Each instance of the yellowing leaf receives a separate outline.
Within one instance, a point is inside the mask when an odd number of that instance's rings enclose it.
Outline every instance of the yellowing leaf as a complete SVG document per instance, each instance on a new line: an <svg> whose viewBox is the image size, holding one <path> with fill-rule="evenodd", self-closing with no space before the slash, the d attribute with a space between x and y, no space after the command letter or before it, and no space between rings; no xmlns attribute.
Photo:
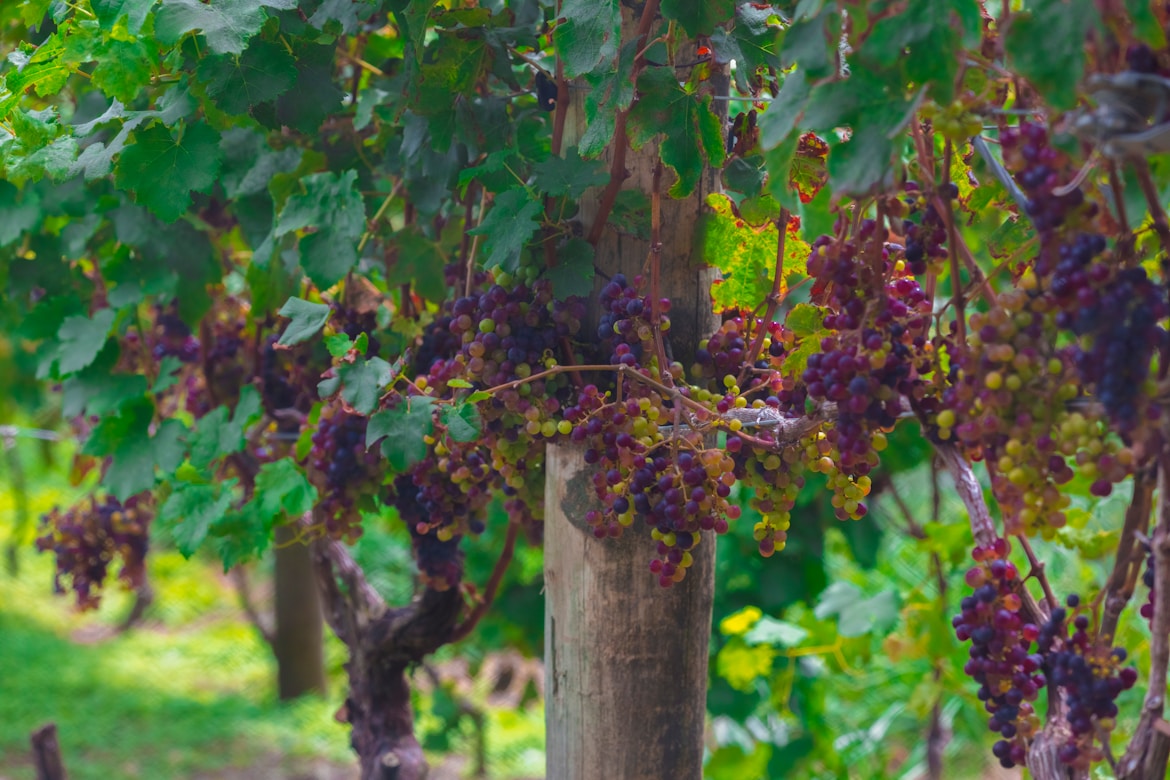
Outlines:
<svg viewBox="0 0 1170 780"><path fill-rule="evenodd" d="M739 636L750 630L763 616L762 610L755 606L748 606L724 618L720 623L719 628L721 633L726 636Z"/></svg>
<svg viewBox="0 0 1170 780"><path fill-rule="evenodd" d="M716 670L718 675L726 680L731 687L739 691L748 692L753 691L755 681L770 674L776 654L775 648L770 645L764 644L749 647L740 640L733 640L720 651L716 660Z"/></svg>

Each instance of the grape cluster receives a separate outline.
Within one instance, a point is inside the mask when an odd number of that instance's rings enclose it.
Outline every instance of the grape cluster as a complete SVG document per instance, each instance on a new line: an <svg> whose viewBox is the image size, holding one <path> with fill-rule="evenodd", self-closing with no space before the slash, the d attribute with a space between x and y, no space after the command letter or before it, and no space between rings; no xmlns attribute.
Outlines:
<svg viewBox="0 0 1170 780"><path fill-rule="evenodd" d="M916 182L907 182L904 186L905 193L904 202L908 207L907 211L910 217L921 210L922 216L920 221L916 222L908 218L903 221L903 231L905 238L904 256L907 268L911 274L918 276L925 274L930 268L948 257L948 251L945 245L947 235L944 222L933 203L929 203ZM956 199L959 193L956 185L949 182L939 191L941 196L950 199Z"/></svg>
<svg viewBox="0 0 1170 780"><path fill-rule="evenodd" d="M418 491L410 475L400 475L394 479L392 495L388 502L393 504L410 533L416 564L425 584L435 590L443 591L459 585L463 572L463 554L460 548L461 537L454 535L442 538L437 534L426 532L427 521L432 516L417 499Z"/></svg>
<svg viewBox="0 0 1170 780"><path fill-rule="evenodd" d="M1143 576L1143 583L1148 589L1147 599L1140 609L1140 615L1152 624L1154 613L1156 594L1155 588L1156 584L1155 555L1147 543L1145 546L1147 551L1146 566Z"/></svg>
<svg viewBox="0 0 1170 780"><path fill-rule="evenodd" d="M55 586L59 593L64 591L66 581L75 594L80 609L92 609L98 606L100 599L99 591L108 576L109 569L115 558L121 558L122 565L118 577L130 587L142 586L145 575L145 558L148 548L148 528L152 519L146 495L132 497L123 503L112 497L100 499L90 496L64 511L56 507L41 518L41 534L36 543L39 551L51 551L56 559Z"/></svg>
<svg viewBox="0 0 1170 780"><path fill-rule="evenodd" d="M1129 432L1144 421L1158 418L1159 407L1152 404L1143 407L1143 400L1153 395L1153 389L1145 387L1153 358L1168 346L1167 332L1159 323L1170 313L1165 290L1151 281L1142 267L1122 270L1099 294L1091 293L1092 299L1080 301L1080 311L1071 328L1083 337L1076 364L1083 381L1095 384L1097 397L1121 432Z"/></svg>
<svg viewBox="0 0 1170 780"><path fill-rule="evenodd" d="M597 334L603 351L609 351L608 362L630 366L638 366L652 376L664 371L670 370L670 366L658 366L653 344L656 332L666 334L670 328L669 312L671 307L670 299L664 298L658 301L658 321L654 322L653 302L650 297L640 294L639 289L642 279L636 278L631 286L623 274L617 274L602 289L599 302L602 311Z"/></svg>
<svg viewBox="0 0 1170 780"><path fill-rule="evenodd" d="M324 517L324 532L335 538L355 539L362 533L359 500L371 493L371 489L381 484L378 450L367 450L366 443L367 418L347 412L338 405L330 404L323 408L317 427L312 436L312 445L307 462L309 479L320 491L318 509Z"/></svg>
<svg viewBox="0 0 1170 780"><path fill-rule="evenodd" d="M961 613L952 620L957 639L972 642L964 672L980 685L978 696L991 716L988 728L1002 737L993 745L993 752L1005 769L1024 764L1028 742L1040 726L1034 704L1040 691L1048 682L1043 672L1044 658L1031 652L1033 642L1040 636L1040 628L1025 621L1020 614L1022 602L1019 592L1023 586L1015 566L1008 558L1010 546L1006 539L998 538L991 544L974 548L973 555L976 564L966 572L965 580L975 591L961 601Z"/></svg>
<svg viewBox="0 0 1170 780"><path fill-rule="evenodd" d="M188 327L175 312L161 308L157 309L151 344L151 353L155 360L160 360L165 357L175 357L186 363L193 362L199 359L201 344Z"/></svg>
<svg viewBox="0 0 1170 780"><path fill-rule="evenodd" d="M993 310L971 314L967 347L953 356L951 383L942 393L940 410L934 418L940 440L956 439L972 458L986 460L994 492L1009 531L1039 532L1048 539L1067 523L1064 511L1071 500L1058 488L1074 478L1076 468L1091 481L1093 494L1104 496L1127 475L1135 457L1131 450L1104 436L1104 421L1095 406L1077 404L1082 390L1069 351L1056 346L1055 311L1046 298L1029 295L1026 289L1001 294Z"/></svg>
<svg viewBox="0 0 1170 780"><path fill-rule="evenodd" d="M1054 609L1048 621L1041 627L1037 640L1039 651L1043 656L1045 672L1052 687L1059 689L1064 696L1071 736L1057 753L1061 761L1071 766L1087 769L1090 764L1105 758L1104 749L1095 743L1104 738L1113 730L1118 711L1115 701L1122 691L1132 688L1139 676L1135 667L1122 667L1128 655L1123 648L1114 648L1095 642L1090 632L1090 618L1079 611L1080 599L1073 593L1066 602L1073 615L1063 608Z"/></svg>
<svg viewBox="0 0 1170 780"><path fill-rule="evenodd" d="M1028 197L1025 212L1041 235L1042 251L1036 262L1037 273L1041 276L1050 275L1059 259L1059 242L1052 243L1053 233L1094 207L1086 204L1083 192L1078 187L1066 192L1060 189L1076 170L1066 155L1051 145L1047 129L1041 124L1024 121L1016 128L1006 128L1000 136L1005 165L1015 172L1015 177Z"/></svg>

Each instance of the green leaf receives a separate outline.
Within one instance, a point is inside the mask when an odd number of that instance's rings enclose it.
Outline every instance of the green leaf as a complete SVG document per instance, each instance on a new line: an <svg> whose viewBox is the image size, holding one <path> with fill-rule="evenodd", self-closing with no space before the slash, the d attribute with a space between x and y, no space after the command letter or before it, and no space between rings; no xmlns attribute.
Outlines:
<svg viewBox="0 0 1170 780"><path fill-rule="evenodd" d="M154 413L154 404L144 397L123 405L116 414L107 415L100 420L82 449L83 454L101 457L110 456L112 460L103 477L102 483L113 495L121 500L153 487L155 482L155 467L160 464L172 467L181 451L180 438L185 428L178 420L166 420L153 438L149 433Z"/></svg>
<svg viewBox="0 0 1170 780"><path fill-rule="evenodd" d="M533 171L535 185L539 190L552 197L579 198L589 187L600 187L609 183L609 172L601 162L582 160L575 146L567 148L563 157L551 156L535 166Z"/></svg>
<svg viewBox="0 0 1170 780"><path fill-rule="evenodd" d="M603 60L608 61L617 56L620 39L621 13L619 0L565 0L560 7L562 20L554 30L554 42L564 64L565 75L571 78L590 72Z"/></svg>
<svg viewBox="0 0 1170 780"><path fill-rule="evenodd" d="M62 385L62 414L69 419L84 414L102 416L121 407L125 402L140 398L147 390L147 378L139 374L114 373L114 369L119 356L119 350L113 342L107 342L107 347L102 349L95 361L83 371L65 380Z"/></svg>
<svg viewBox="0 0 1170 780"><path fill-rule="evenodd" d="M127 41L111 37L103 42L94 53L97 63L91 75L92 83L108 96L126 103L132 103L137 97L141 89L149 84L154 66L150 51L145 42L139 39Z"/></svg>
<svg viewBox="0 0 1170 780"><path fill-rule="evenodd" d="M595 272L594 259L595 249L588 241L575 237L570 239L557 251L557 264L545 271L545 277L551 281L553 288L553 295L557 298L563 300L571 296L588 297L592 292Z"/></svg>
<svg viewBox="0 0 1170 780"><path fill-rule="evenodd" d="M1072 108L1076 102L1076 89L1084 74L1086 37L1089 26L1098 18L1095 6L1090 0L1032 0L1025 11L1013 15L1004 44L1010 67L1030 81L1048 103L1058 109Z"/></svg>
<svg viewBox="0 0 1170 780"><path fill-rule="evenodd" d="M228 407L221 406L200 418L189 438L191 463L198 469L205 469L219 459L243 449L245 444L244 434L247 427L259 417L262 410L258 389L248 384L241 392L239 401L230 418Z"/></svg>
<svg viewBox="0 0 1170 780"><path fill-rule="evenodd" d="M711 288L712 299L717 308L724 310L753 309L761 303L771 291L776 268L779 234L774 221L757 228L750 225L736 215L731 200L723 194L712 194L707 197L707 204L712 210L701 217L698 239L704 261L720 269L723 278ZM781 270L785 278L789 273L806 269L809 246L789 231L785 238L785 247Z"/></svg>
<svg viewBox="0 0 1170 780"><path fill-rule="evenodd" d="M301 163L303 151L295 146L288 146L278 151L269 147L264 136L253 130L242 128L233 128L223 133L221 145L224 157L220 181L227 196L233 199L265 193L274 175L294 172Z"/></svg>
<svg viewBox="0 0 1170 780"><path fill-rule="evenodd" d="M664 17L679 22L689 37L711 34L717 25L722 25L734 16L735 4L734 0L662 0L661 9Z"/></svg>
<svg viewBox="0 0 1170 780"><path fill-rule="evenodd" d="M895 592L887 591L868 599L853 602L841 609L838 619L838 630L843 637L856 637L872 632L882 632L896 623L898 618L899 602Z"/></svg>
<svg viewBox="0 0 1170 780"><path fill-rule="evenodd" d="M119 188L133 192L136 200L165 222L174 222L190 207L192 192L208 192L216 181L222 158L219 146L220 134L205 123L186 125L178 139L160 124L135 133L136 143L122 151L115 170L115 182Z"/></svg>
<svg viewBox="0 0 1170 780"><path fill-rule="evenodd" d="M489 269L499 266L509 273L515 272L519 267L520 253L539 226L536 220L543 211L542 204L523 187L504 191L496 197L492 208L479 226L466 232L472 235L484 235L487 251L483 267Z"/></svg>
<svg viewBox="0 0 1170 780"><path fill-rule="evenodd" d="M468 442L476 439L482 434L482 423L477 406L471 403L461 403L444 407L441 416L442 422L446 426L449 437L457 442Z"/></svg>
<svg viewBox="0 0 1170 780"><path fill-rule="evenodd" d="M666 134L660 145L661 160L677 174L677 180L668 191L672 197L681 198L693 191L702 173L704 156L713 167L722 167L725 151L721 124L710 108L710 95L700 100L682 89L669 68L649 68L638 78L639 99L629 111L628 126L631 146L636 150L660 134Z"/></svg>
<svg viewBox="0 0 1170 780"><path fill-rule="evenodd" d="M389 363L382 359L377 357L367 360L359 360L353 363L342 363L337 370L342 383L341 390L342 397L353 409L362 414L370 414L377 407L382 389L388 385L393 378L393 372Z"/></svg>
<svg viewBox="0 0 1170 780"><path fill-rule="evenodd" d="M253 500L257 505L258 511L263 518L280 520L286 517L293 518L304 514L312 509L318 498L317 488L311 484L305 475L290 457L262 464L255 480L255 491Z"/></svg>
<svg viewBox="0 0 1170 780"><path fill-rule="evenodd" d="M829 185L834 192L858 196L869 194L877 188L892 186L894 146L883 127L863 126L855 132L849 141L834 148L828 157Z"/></svg>
<svg viewBox="0 0 1170 780"><path fill-rule="evenodd" d="M1133 27L1134 34L1143 42L1155 49L1163 49L1167 44L1166 34L1156 16L1151 3L1147 0L1126 0L1125 4Z"/></svg>
<svg viewBox="0 0 1170 780"><path fill-rule="evenodd" d="M204 541L212 524L225 515L233 501L232 489L236 482L235 478L220 484L180 484L171 494L159 510L159 524L163 530L168 531L184 557L189 558Z"/></svg>
<svg viewBox="0 0 1170 780"><path fill-rule="evenodd" d="M327 348L332 357L337 358L343 357L355 346L353 341L345 332L326 336L324 340Z"/></svg>
<svg viewBox="0 0 1170 780"><path fill-rule="evenodd" d="M371 0L324 0L309 19L309 23L319 29L324 29L330 22L335 22L344 34L352 34L357 31L359 25L370 17L375 11L379 10L379 4Z"/></svg>
<svg viewBox="0 0 1170 780"><path fill-rule="evenodd" d="M445 299L447 291L446 279L443 270L447 262L447 258L439 244L426 237L414 226L408 226L395 234L391 242L398 250L393 266L389 270L386 281L388 285L411 284L417 293L428 300L438 302Z"/></svg>
<svg viewBox="0 0 1170 780"><path fill-rule="evenodd" d="M57 355L57 366L59 374L64 375L75 373L90 365L104 346L115 317L115 310L107 308L96 312L92 318L80 316L69 317L63 322L57 335L59 343Z"/></svg>
<svg viewBox="0 0 1170 780"><path fill-rule="evenodd" d="M792 308L785 321L785 327L792 331L796 337L806 337L822 331L825 312L821 307L806 303L799 303Z"/></svg>
<svg viewBox="0 0 1170 780"><path fill-rule="evenodd" d="M785 32L779 53L781 68L786 70L796 64L804 77L813 82L832 74L836 61L836 43L838 36L840 14L831 6L815 17L794 22Z"/></svg>
<svg viewBox="0 0 1170 780"><path fill-rule="evenodd" d="M809 636L809 631L799 625L775 619L765 615L761 617L749 631L743 635L744 642L750 646L760 644L767 644L785 647L793 647L799 644Z"/></svg>
<svg viewBox="0 0 1170 780"><path fill-rule="evenodd" d="M197 0L163 0L161 6L155 14L155 36L164 44L174 44L187 32L198 31L203 34L211 51L218 54L238 54L242 52L247 41L261 29L267 17L262 7L284 10L294 9L297 4L296 0L217 0L213 3L206 4Z"/></svg>
<svg viewBox="0 0 1170 780"><path fill-rule="evenodd" d="M364 204L356 183L357 171L349 170L339 176L332 173L323 173L307 176L302 180L303 191L294 193L285 204L278 217L275 232L277 238L295 230L315 227L316 231L300 239L301 263L310 279L321 289L326 289L342 279L358 261L356 243L364 230L365 218Z"/></svg>
<svg viewBox="0 0 1170 780"><path fill-rule="evenodd" d="M814 616L820 621L839 614L850 606L861 601L861 590L856 586L848 582L840 581L831 584L822 592L814 609Z"/></svg>
<svg viewBox="0 0 1170 780"><path fill-rule="evenodd" d="M405 38L410 42L410 46L413 57L416 62L421 60L423 52L423 47L429 15L435 4L435 0L409 0L405 3L400 0L392 0L388 4L399 24L400 30L405 33Z"/></svg>
<svg viewBox="0 0 1170 780"><path fill-rule="evenodd" d="M615 68L598 68L585 76L590 89L585 96L585 114L588 124L580 140L579 151L585 157L597 157L608 147L614 137L616 112L627 108L631 105L634 95L634 85L632 77L633 64L637 51L637 41L631 41L623 46Z"/></svg>
<svg viewBox="0 0 1170 780"><path fill-rule="evenodd" d="M111 30L120 19L126 18L128 31L133 35L138 35L152 7L156 4L157 0L91 0L90 5L103 30Z"/></svg>
<svg viewBox="0 0 1170 780"><path fill-rule="evenodd" d="M198 68L199 78L207 83L207 91L220 109L228 113L241 114L247 112L251 107L274 99L291 88L297 77L296 64L291 54L282 45L256 39L241 56L226 55L204 57Z"/></svg>
<svg viewBox="0 0 1170 780"><path fill-rule="evenodd" d="M278 313L292 320L279 340L280 344L290 346L303 342L311 338L323 328L329 317L330 309L328 304L310 302L293 296L284 304Z"/></svg>
<svg viewBox="0 0 1170 780"><path fill-rule="evenodd" d="M393 408L379 412L371 417L367 434L367 441L383 440L381 450L393 469L399 473L403 473L426 456L427 446L424 437L433 434L432 397L408 397L404 402Z"/></svg>
<svg viewBox="0 0 1170 780"><path fill-rule="evenodd" d="M0 212L5 216L0 222L0 247L4 247L17 241L23 233L30 230L39 223L42 216L39 195L31 187L21 190L9 182L0 180Z"/></svg>

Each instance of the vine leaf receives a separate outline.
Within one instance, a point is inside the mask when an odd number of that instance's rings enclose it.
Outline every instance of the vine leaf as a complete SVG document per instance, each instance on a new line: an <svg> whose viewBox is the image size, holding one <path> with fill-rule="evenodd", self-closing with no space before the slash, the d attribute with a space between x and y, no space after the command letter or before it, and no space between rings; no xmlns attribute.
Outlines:
<svg viewBox="0 0 1170 780"><path fill-rule="evenodd" d="M678 22L689 36L693 38L700 35L710 35L717 25L721 24L733 16L735 8L735 0L662 0L661 7L663 16Z"/></svg>
<svg viewBox="0 0 1170 780"><path fill-rule="evenodd" d="M195 484L186 483L179 485L163 504L159 512L159 526L169 532L176 544L179 552L188 559L204 541L213 523L225 515L233 502L232 489L238 481L233 478L223 483Z"/></svg>
<svg viewBox="0 0 1170 780"><path fill-rule="evenodd" d="M552 197L579 198L589 187L601 187L609 182L609 173L599 161L587 161L581 159L576 146L566 149L563 157L551 156L534 167L535 185L539 190Z"/></svg>
<svg viewBox="0 0 1170 780"><path fill-rule="evenodd" d="M466 442L473 441L481 435L482 429L482 423L477 406L472 403L458 403L444 408L441 417L449 435L455 442Z"/></svg>
<svg viewBox="0 0 1170 780"><path fill-rule="evenodd" d="M291 459L287 458L262 464L255 480L255 492L253 500L264 519L279 519L299 516L312 509L318 497L317 489Z"/></svg>
<svg viewBox="0 0 1170 780"><path fill-rule="evenodd" d="M297 77L296 63L291 55L283 46L258 39L241 55L208 56L201 61L198 70L198 77L207 83L207 91L218 107L226 113L243 114L251 107L274 99L292 87Z"/></svg>
<svg viewBox="0 0 1170 780"><path fill-rule="evenodd" d="M156 4L156 0L91 0L90 6L103 30L111 30L120 19L126 18L128 32L133 35L138 35L152 7Z"/></svg>
<svg viewBox="0 0 1170 780"><path fill-rule="evenodd" d="M115 414L103 417L96 426L82 449L83 454L99 457L112 457L111 463L101 482L117 499L123 500L154 486L156 466L172 472L182 457L184 446L181 438L186 428L177 418L163 421L152 438L150 431L155 409L151 401L144 397L126 404Z"/></svg>
<svg viewBox="0 0 1170 780"><path fill-rule="evenodd" d="M621 14L619 0L565 0L561 7L562 20L555 29L553 36L556 47L562 59L566 76L575 77L592 71L600 62L612 60L617 54L620 37Z"/></svg>
<svg viewBox="0 0 1170 780"><path fill-rule="evenodd" d="M203 34L211 51L218 54L240 54L248 40L260 30L268 16L261 7L283 10L295 9L297 5L296 0L218 0L213 4L205 4L197 0L165 0L155 15L155 35L163 44L175 44L186 33L197 30Z"/></svg>
<svg viewBox="0 0 1170 780"><path fill-rule="evenodd" d="M279 341L281 345L289 346L301 343L311 338L323 328L329 317L330 309L329 304L319 303L314 303L292 296L277 313L292 320L281 336Z"/></svg>
<svg viewBox="0 0 1170 780"><path fill-rule="evenodd" d="M433 398L415 396L390 409L380 411L371 417L367 430L367 445L382 439L381 451L396 472L403 473L426 456L427 448L425 438L433 433L434 423L432 414Z"/></svg>
<svg viewBox="0 0 1170 780"><path fill-rule="evenodd" d="M362 414L369 414L376 408L382 389L392 381L394 375L389 363L377 356L368 360L359 360L353 363L343 363L337 368L341 383L341 396L353 409Z"/></svg>
<svg viewBox="0 0 1170 780"><path fill-rule="evenodd" d="M357 172L350 170L339 176L332 173L313 174L302 179L304 189L291 195L279 214L275 231L276 238L296 230L311 228L316 231L300 239L301 264L309 278L321 289L327 289L343 278L358 261L356 243L363 231L365 222L364 205L356 184Z"/></svg>
<svg viewBox="0 0 1170 780"><path fill-rule="evenodd" d="M515 272L519 266L520 252L538 228L537 218L543 210L542 206L525 188L515 188L504 192L496 197L493 207L479 226L466 232L472 235L485 235L488 254L482 265L488 269L499 266L509 273Z"/></svg>
<svg viewBox="0 0 1170 780"><path fill-rule="evenodd" d="M186 126L179 139L158 123L135 133L136 143L123 150L115 169L115 182L119 188L133 192L137 200L165 222L175 222L191 205L191 192L207 192L215 184L222 160L219 133L208 125L200 123Z"/></svg>
<svg viewBox="0 0 1170 780"><path fill-rule="evenodd" d="M1053 107L1062 109L1071 108L1076 102L1076 88L1082 77L1085 65L1085 36L1090 23L1097 18L1094 4L1088 0L1037 0L1028 4L1027 10L1013 16L1004 44L1010 66L1030 81Z"/></svg>
<svg viewBox="0 0 1170 780"><path fill-rule="evenodd" d="M586 297L592 292L595 273L594 256L594 247L587 241L575 237L570 239L557 251L557 265L546 270L545 277L551 281L555 298L563 300L571 296Z"/></svg>
<svg viewBox="0 0 1170 780"><path fill-rule="evenodd" d="M247 427L258 419L262 411L261 399L255 386L247 385L242 391L234 412L229 413L228 407L222 405L200 418L189 437L191 464L198 469L205 469L218 459L241 450L245 445L244 434Z"/></svg>
<svg viewBox="0 0 1170 780"><path fill-rule="evenodd" d="M439 244L421 234L417 229L412 226L397 233L391 242L399 249L395 261L387 276L387 285L411 284L418 294L430 301L442 301L447 293L446 281L443 270L447 260Z"/></svg>
<svg viewBox="0 0 1170 780"><path fill-rule="evenodd" d="M759 228L752 227L736 214L731 200L723 194L710 194L706 201L711 210L702 216L699 239L702 255L707 263L720 268L723 278L712 287L712 299L717 308L724 310L753 309L762 303L771 291L776 262L778 235L775 223L770 222ZM782 271L786 275L792 272L803 272L810 248L790 230L786 237Z"/></svg>
<svg viewBox="0 0 1170 780"><path fill-rule="evenodd" d="M127 103L133 103L141 89L149 84L154 63L149 49L143 40L137 39L128 41L111 38L102 42L97 48L94 54L98 61L91 75L93 84L109 97Z"/></svg>
<svg viewBox="0 0 1170 780"><path fill-rule="evenodd" d="M710 109L710 95L701 100L682 89L669 68L650 68L638 80L639 99L630 110L628 121L631 147L638 149L661 133L665 135L660 147L662 162L676 173L677 179L669 191L670 197L681 198L693 191L702 173L704 156L714 168L722 168L725 154L723 133L720 121Z"/></svg>
<svg viewBox="0 0 1170 780"><path fill-rule="evenodd" d="M99 311L90 317L76 315L68 318L62 323L57 335L59 343L57 355L57 369L60 375L72 374L81 370L93 363L104 345L115 318L114 309L107 308Z"/></svg>

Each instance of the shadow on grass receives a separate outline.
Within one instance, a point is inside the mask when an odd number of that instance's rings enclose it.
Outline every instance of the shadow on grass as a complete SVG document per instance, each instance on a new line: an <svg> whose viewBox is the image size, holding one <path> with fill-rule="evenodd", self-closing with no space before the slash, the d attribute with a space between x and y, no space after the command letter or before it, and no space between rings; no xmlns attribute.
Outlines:
<svg viewBox="0 0 1170 780"><path fill-rule="evenodd" d="M214 638L202 648L209 651L191 660L189 647L178 649L168 636L145 630L96 645L78 645L27 615L0 610L0 778L23 780L34 776L28 757L28 733L49 720L58 724L62 752L71 778L177 778L239 776L233 769L270 765L270 770L246 777L289 777L318 775L308 767L319 764L320 746L335 757L346 736L337 724L324 725L330 705L319 698L285 706L259 703L272 695L263 690L253 697L214 689L240 679L239 671L230 668L230 644ZM236 646L235 652L254 656L254 651ZM333 744L314 746L321 738Z"/></svg>

